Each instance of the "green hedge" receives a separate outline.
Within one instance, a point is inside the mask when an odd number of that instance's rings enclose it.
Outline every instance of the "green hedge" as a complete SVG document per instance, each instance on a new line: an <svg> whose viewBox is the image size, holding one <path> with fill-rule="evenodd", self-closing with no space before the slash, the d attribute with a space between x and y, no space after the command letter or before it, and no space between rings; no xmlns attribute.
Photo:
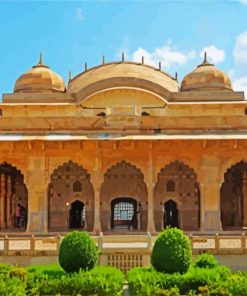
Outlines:
<svg viewBox="0 0 247 296"><path fill-rule="evenodd" d="M196 295L205 296L247 296L247 272L238 272L234 274L231 274L228 268L224 266L217 266L214 268L198 268L194 266L191 266L188 272L184 274L167 274L158 272L152 268L135 268L129 271L128 275L128 279L130 287L131 295L142 296L171 295L175 296L180 295L187 295L192 296ZM174 290L175 287L178 290Z"/></svg>
<svg viewBox="0 0 247 296"><path fill-rule="evenodd" d="M59 294L68 295L75 295L80 294L84 296L90 295L114 296L121 295L124 282L124 276L121 271L113 267L101 267L99 266L89 271L81 271L78 273L65 273L60 266L56 265L46 266L32 266L25 268L10 266L0 269L0 296L25 296L48 295L55 295Z"/></svg>
<svg viewBox="0 0 247 296"><path fill-rule="evenodd" d="M141 295L145 296L152 295L161 295L158 290L169 290L172 288L177 287L179 291L182 295L190 293L190 291L199 291L199 288L207 285L212 286L219 283L223 285L230 276L230 272L228 268L223 266L219 266L215 268L211 269L205 268L198 268L191 266L187 273L181 274L179 273L169 274L157 272L154 268L135 268L129 271L127 275L131 293L133 295Z"/></svg>

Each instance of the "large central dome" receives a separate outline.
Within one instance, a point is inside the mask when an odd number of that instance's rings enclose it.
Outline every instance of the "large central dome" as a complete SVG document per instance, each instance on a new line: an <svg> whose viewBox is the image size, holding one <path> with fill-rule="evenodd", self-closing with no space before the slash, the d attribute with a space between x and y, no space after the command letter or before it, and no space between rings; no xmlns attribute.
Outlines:
<svg viewBox="0 0 247 296"><path fill-rule="evenodd" d="M79 98L85 98L93 93L107 89L119 87L126 87L141 88L153 92L157 92L160 94L164 94L167 92L177 92L179 88L177 80L160 70L147 65L130 62L120 62L114 63L103 64L85 71L70 80L68 88L68 93L73 96Z"/></svg>

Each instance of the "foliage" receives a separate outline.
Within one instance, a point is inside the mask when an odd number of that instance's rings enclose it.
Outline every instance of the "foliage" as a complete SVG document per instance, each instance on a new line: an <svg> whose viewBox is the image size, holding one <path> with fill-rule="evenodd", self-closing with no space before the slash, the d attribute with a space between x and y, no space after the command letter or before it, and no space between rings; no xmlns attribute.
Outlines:
<svg viewBox="0 0 247 296"><path fill-rule="evenodd" d="M0 278L0 296L7 296L5 295L12 296L24 296L26 295L25 288L25 282L20 279L16 277L11 278L7 278L6 276L1 275Z"/></svg>
<svg viewBox="0 0 247 296"><path fill-rule="evenodd" d="M233 295L242 296L246 296L247 294L247 273L240 272L230 276L228 279L228 281L223 284L223 287Z"/></svg>
<svg viewBox="0 0 247 296"><path fill-rule="evenodd" d="M199 255L196 259L194 263L196 267L203 268L213 268L219 265L218 261L217 260L213 255L206 253Z"/></svg>
<svg viewBox="0 0 247 296"><path fill-rule="evenodd" d="M151 262L155 269L160 272L173 273L180 272L178 273L183 273L187 271L189 267L191 261L192 255L191 247L189 239L184 235L182 231L176 228L168 228L160 233L154 245L151 257Z"/></svg>
<svg viewBox="0 0 247 296"><path fill-rule="evenodd" d="M80 294L84 296L89 295L94 295L111 296L120 295L124 282L124 277L122 273L118 269L111 267L96 267L89 271L82 271L82 270L78 273L70 273L68 274L61 270L57 267L48 268L47 270L43 268L36 267L29 269L29 276L27 284L27 295L54 295L59 293L64 294L71 295L75 295ZM51 270L54 269L54 272Z"/></svg>
<svg viewBox="0 0 247 296"><path fill-rule="evenodd" d="M57 278L61 277L61 276L66 274L66 273L59 265L55 264L51 264L49 265L33 265L26 268L28 272L29 276L38 276L36 275L43 274L49 276L47 277Z"/></svg>
<svg viewBox="0 0 247 296"><path fill-rule="evenodd" d="M88 270L92 269L95 265L98 259L98 251L97 247L90 237L88 233L84 232L74 231L67 234L62 241L59 252L59 262L62 268L67 272L79 272L80 269L84 270Z"/></svg>
<svg viewBox="0 0 247 296"><path fill-rule="evenodd" d="M1 275L5 275L9 273L9 272L13 267L13 265L8 264L4 264L0 263L0 273Z"/></svg>
<svg viewBox="0 0 247 296"><path fill-rule="evenodd" d="M198 290L198 294L194 294L194 295L201 296L232 296L229 292L225 290L221 287L217 286L218 287L210 286L206 286L202 287L199 287ZM193 295L192 293L191 295Z"/></svg>
<svg viewBox="0 0 247 296"><path fill-rule="evenodd" d="M223 266L218 266L214 269L210 269L206 268L204 269L191 266L189 270L185 274L175 273L171 274L158 272L153 268L134 268L128 272L128 280L131 291L133 295L150 295L159 289L164 290L168 290L174 287L177 287L182 295L194 291L198 292L200 287L209 286L213 288L214 283L223 283L229 278L230 274L229 269Z"/></svg>
<svg viewBox="0 0 247 296"><path fill-rule="evenodd" d="M18 278L24 282L26 283L27 277L27 271L24 267L20 267L16 266L17 267L12 267L9 271L7 275L7 277L12 278Z"/></svg>
<svg viewBox="0 0 247 296"><path fill-rule="evenodd" d="M77 295L90 296L94 295L111 296L118 296L122 295L122 289L124 282L124 276L121 271L113 267L102 267L98 266L89 271L80 270L79 273L67 273L58 265L30 266L26 268L8 265L5 269L3 265L0 271L0 296L26 296L49 295Z"/></svg>

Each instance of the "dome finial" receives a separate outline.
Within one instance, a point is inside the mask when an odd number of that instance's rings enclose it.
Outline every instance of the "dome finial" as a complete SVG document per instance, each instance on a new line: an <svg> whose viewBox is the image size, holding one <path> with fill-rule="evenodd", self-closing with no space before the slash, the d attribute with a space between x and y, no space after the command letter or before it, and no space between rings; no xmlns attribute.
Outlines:
<svg viewBox="0 0 247 296"><path fill-rule="evenodd" d="M38 64L34 65L33 68L43 67L46 68L50 68L44 64L43 61L43 56L41 51L40 54L40 55Z"/></svg>
<svg viewBox="0 0 247 296"><path fill-rule="evenodd" d="M125 60L125 56L123 51L122 53L122 62L126 61Z"/></svg>
<svg viewBox="0 0 247 296"><path fill-rule="evenodd" d="M39 65L43 65L43 59L42 52L40 52L40 57L38 65L39 63Z"/></svg>
<svg viewBox="0 0 247 296"><path fill-rule="evenodd" d="M70 69L69 74L69 81L72 80L72 73Z"/></svg>
<svg viewBox="0 0 247 296"><path fill-rule="evenodd" d="M209 63L207 59L207 52L205 49L204 54L204 59L202 63L198 65L198 67L205 66L214 66L214 65Z"/></svg>

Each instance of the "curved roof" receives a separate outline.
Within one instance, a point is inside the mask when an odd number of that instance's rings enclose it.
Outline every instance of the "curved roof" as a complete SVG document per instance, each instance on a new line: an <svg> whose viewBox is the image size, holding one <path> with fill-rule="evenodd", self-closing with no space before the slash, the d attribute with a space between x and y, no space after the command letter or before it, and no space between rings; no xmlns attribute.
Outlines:
<svg viewBox="0 0 247 296"><path fill-rule="evenodd" d="M207 58L205 52L205 57L203 63L197 66L197 68L187 75L184 78L181 85L181 91L200 90L213 90L232 91L232 87L231 82L228 76L223 72L218 69L212 64L208 63Z"/></svg>
<svg viewBox="0 0 247 296"><path fill-rule="evenodd" d="M15 93L20 92L36 92L48 93L55 92L65 92L66 88L63 79L57 74L52 71L48 66L44 65L42 59L41 55L39 63L23 74L18 78L15 84L14 91Z"/></svg>
<svg viewBox="0 0 247 296"><path fill-rule="evenodd" d="M119 62L117 63L110 63L101 65L90 69L76 76L69 81L68 90L69 94L79 99L83 99L92 94L102 90L117 87L130 87L141 88L163 95L168 92L177 92L179 88L177 80L160 70L147 65L130 62Z"/></svg>

